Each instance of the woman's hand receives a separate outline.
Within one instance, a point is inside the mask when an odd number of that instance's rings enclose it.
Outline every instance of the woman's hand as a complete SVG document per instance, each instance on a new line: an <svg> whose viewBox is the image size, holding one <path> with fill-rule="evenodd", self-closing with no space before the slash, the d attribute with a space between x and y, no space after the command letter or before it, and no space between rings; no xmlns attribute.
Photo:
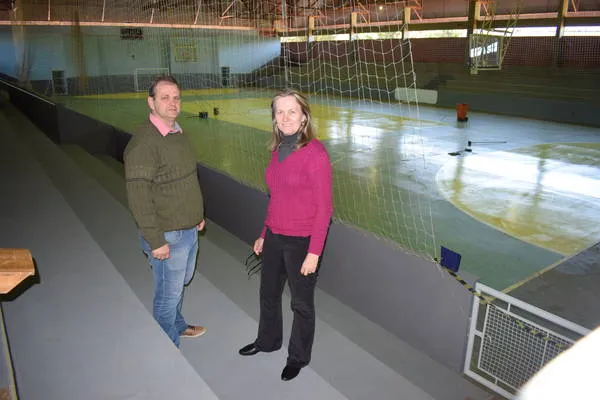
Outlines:
<svg viewBox="0 0 600 400"><path fill-rule="evenodd" d="M253 250L256 255L260 255L261 254L263 250L264 238L260 237L255 241L253 248Z"/></svg>
<svg viewBox="0 0 600 400"><path fill-rule="evenodd" d="M308 253L303 263L301 268L300 273L305 276L312 274L316 271L318 265L319 257L318 255L312 253Z"/></svg>

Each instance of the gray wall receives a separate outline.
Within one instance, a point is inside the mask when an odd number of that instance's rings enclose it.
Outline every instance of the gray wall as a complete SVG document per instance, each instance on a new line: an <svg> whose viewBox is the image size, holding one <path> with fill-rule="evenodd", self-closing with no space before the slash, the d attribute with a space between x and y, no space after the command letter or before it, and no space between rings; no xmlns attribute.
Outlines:
<svg viewBox="0 0 600 400"><path fill-rule="evenodd" d="M11 27L7 26L0 26L0 73L16 77L16 68L17 62Z"/></svg>
<svg viewBox="0 0 600 400"><path fill-rule="evenodd" d="M200 73L204 73L215 74L219 72L218 63L218 56L215 37L210 36L205 37L189 38L176 38L169 43L170 49L170 54L169 63L170 69L173 74ZM177 53L181 47L189 47L194 49L197 57L196 61L184 62L177 62L178 58Z"/></svg>
<svg viewBox="0 0 600 400"><path fill-rule="evenodd" d="M226 37L222 36L218 38L218 58L220 66L230 66L232 74L249 73L274 59L280 55L281 46L278 38L264 38L253 36L243 35L239 35L234 37ZM251 57L246 56L251 54Z"/></svg>
<svg viewBox="0 0 600 400"><path fill-rule="evenodd" d="M583 125L600 126L600 103L574 99L570 100L558 98L525 96L521 94L511 93L498 93L466 92L441 89L438 94L438 105L454 108L457 103L468 103L471 109L479 111L538 119L549 121L563 122Z"/></svg>
<svg viewBox="0 0 600 400"><path fill-rule="evenodd" d="M54 32L45 27L34 29L26 27L0 27L0 43L1 51L0 72L16 77L23 64L25 64L29 80L50 79L52 69L62 69L72 74L74 70L70 62L70 49L65 47L63 36L64 28L58 28Z"/></svg>
<svg viewBox="0 0 600 400"><path fill-rule="evenodd" d="M392 244L372 235L342 224L333 224L330 229L320 282L320 287L354 309L436 360L457 371L461 371L466 347L467 330L472 300L472 296L445 272L432 262L402 251Z"/></svg>
<svg viewBox="0 0 600 400"><path fill-rule="evenodd" d="M82 29L82 35L86 76L106 76L127 74L132 75L136 68L167 68L168 64L163 56L166 52L160 36L147 34L143 40L121 40L119 27L107 27L106 28ZM77 76L77 70L67 76ZM73 39L67 37L62 38L68 41ZM56 56L60 58L61 54Z"/></svg>
<svg viewBox="0 0 600 400"><path fill-rule="evenodd" d="M82 67L88 77L96 77L120 75L133 75L133 71L138 68L170 68L172 73L181 74L189 73L200 74L208 73L219 74L221 66L231 66L231 73L248 73L278 56L280 51L279 39L275 38L265 38L245 32L211 32L206 30L143 28L144 40L124 40L120 38L120 27L80 27L79 31L71 27L28 27L0 27L0 72L15 77L24 52L28 53L29 81L50 80L52 70L64 70L66 77L78 77ZM196 50L197 61L180 61L176 56L178 46L193 46ZM83 59L83 66L74 62L79 58Z"/></svg>

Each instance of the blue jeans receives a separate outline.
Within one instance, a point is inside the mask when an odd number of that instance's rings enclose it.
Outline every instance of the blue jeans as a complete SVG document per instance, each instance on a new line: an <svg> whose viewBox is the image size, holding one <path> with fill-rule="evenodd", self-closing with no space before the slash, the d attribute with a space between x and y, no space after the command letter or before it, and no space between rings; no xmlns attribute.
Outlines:
<svg viewBox="0 0 600 400"><path fill-rule="evenodd" d="M187 328L187 324L181 312L183 300L184 285L188 285L194 274L198 249L198 232L195 226L194 228L165 232L164 237L170 247L170 258L162 260L152 257L152 250L146 240L141 236L142 247L154 272L154 286L153 315L155 319L173 342L178 348L180 343L180 334Z"/></svg>

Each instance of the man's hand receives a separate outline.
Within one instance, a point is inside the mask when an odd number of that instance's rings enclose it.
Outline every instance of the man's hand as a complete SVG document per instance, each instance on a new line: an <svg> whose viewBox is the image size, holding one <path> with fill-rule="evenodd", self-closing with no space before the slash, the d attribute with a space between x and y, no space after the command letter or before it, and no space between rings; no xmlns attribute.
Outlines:
<svg viewBox="0 0 600 400"><path fill-rule="evenodd" d="M318 265L319 257L318 255L312 253L308 253L303 263L301 268L300 273L305 276L312 274L316 271Z"/></svg>
<svg viewBox="0 0 600 400"><path fill-rule="evenodd" d="M168 259L170 256L170 249L168 244L166 244L156 249L152 250L152 256L157 259L162 260Z"/></svg>
<svg viewBox="0 0 600 400"><path fill-rule="evenodd" d="M196 225L198 231L202 231L205 227L206 222L207 221L203 220L198 224L197 223L197 227Z"/></svg>

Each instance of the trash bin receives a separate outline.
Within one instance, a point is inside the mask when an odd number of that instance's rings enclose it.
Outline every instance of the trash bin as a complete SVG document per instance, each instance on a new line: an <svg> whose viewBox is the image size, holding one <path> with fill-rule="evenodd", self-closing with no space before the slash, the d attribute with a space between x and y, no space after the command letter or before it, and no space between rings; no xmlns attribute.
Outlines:
<svg viewBox="0 0 600 400"><path fill-rule="evenodd" d="M456 106L456 110L457 120L462 122L467 121L468 121L468 104L462 103L457 103Z"/></svg>

